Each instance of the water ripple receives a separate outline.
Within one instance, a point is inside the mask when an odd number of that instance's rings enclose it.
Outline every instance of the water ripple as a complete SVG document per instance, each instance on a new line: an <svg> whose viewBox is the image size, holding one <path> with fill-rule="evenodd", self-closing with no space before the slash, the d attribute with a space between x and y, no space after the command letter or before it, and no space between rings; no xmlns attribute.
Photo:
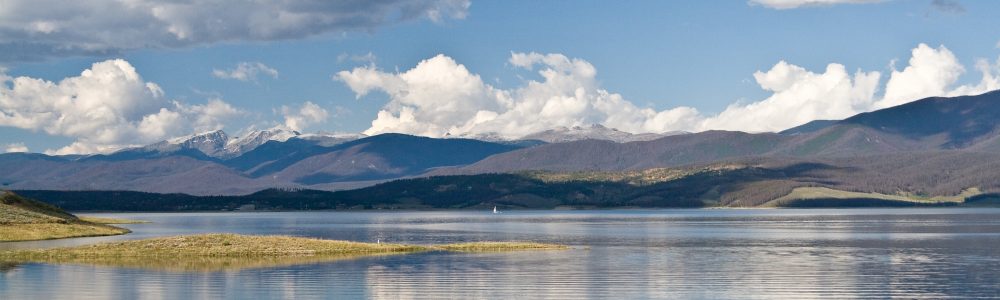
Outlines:
<svg viewBox="0 0 1000 300"><path fill-rule="evenodd" d="M424 244L481 240L530 240L569 244L575 248L565 251L472 254L435 252L218 272L186 272L79 265L0 264L0 299L222 299L342 299L365 298L388 299L554 299L621 298L772 299L863 298L956 299L1000 298L1000 210L899 209L895 210L766 210L762 211L702 210L551 212L510 212L501 217L456 212L360 213L155 214L132 214L115 216L151 220L156 223L131 225L135 235L108 238L1 244L0 248L28 248L176 234L217 231L264 234L284 234L364 241L380 240Z"/></svg>

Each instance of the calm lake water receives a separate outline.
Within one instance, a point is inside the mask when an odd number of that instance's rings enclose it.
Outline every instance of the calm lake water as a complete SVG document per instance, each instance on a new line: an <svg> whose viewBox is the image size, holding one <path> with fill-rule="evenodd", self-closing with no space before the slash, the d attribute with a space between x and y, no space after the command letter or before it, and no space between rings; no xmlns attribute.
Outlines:
<svg viewBox="0 0 1000 300"><path fill-rule="evenodd" d="M153 224L124 225L135 232L125 236L0 244L0 249L64 246L116 240L208 232L227 232L251 234L280 234L356 241L425 244L489 240L526 240L567 244L575 247L567 251L466 254L435 252L223 271L181 271L84 265L24 264L0 267L0 299L86 299L90 298L171 299L227 298L238 299L298 298L348 299L353 298L444 298L467 299L487 298L550 299L610 298L761 298L1000 298L1000 209L922 209L702 210L510 211L495 215L485 212L310 212L98 214L102 216L148 220Z"/></svg>

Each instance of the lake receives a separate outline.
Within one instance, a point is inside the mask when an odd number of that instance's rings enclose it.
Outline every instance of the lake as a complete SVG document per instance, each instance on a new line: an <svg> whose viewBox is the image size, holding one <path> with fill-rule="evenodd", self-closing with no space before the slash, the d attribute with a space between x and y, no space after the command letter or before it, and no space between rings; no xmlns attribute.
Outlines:
<svg viewBox="0 0 1000 300"><path fill-rule="evenodd" d="M249 234L278 234L357 241L426 244L490 240L527 240L572 245L572 250L500 253L456 253L434 252L219 271L184 271L85 265L16 264L0 266L0 299L190 299L213 298L250 299L454 298L459 299L496 298L540 299L629 298L773 299L844 298L955 298L1000 297L1000 208L922 208L918 209L782 209L760 210L716 209L685 210L507 211L500 214L471 211L393 212L124 213L93 215L148 220L153 224L122 225L135 233L123 236L12 243L0 243L0 249L64 246L117 240L209 232L227 232Z"/></svg>

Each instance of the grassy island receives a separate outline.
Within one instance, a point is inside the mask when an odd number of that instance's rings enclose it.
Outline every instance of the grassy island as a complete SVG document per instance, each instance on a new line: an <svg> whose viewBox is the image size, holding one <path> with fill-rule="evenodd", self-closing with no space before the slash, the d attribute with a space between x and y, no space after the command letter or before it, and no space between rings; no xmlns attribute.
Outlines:
<svg viewBox="0 0 1000 300"><path fill-rule="evenodd" d="M430 250L426 247L383 243L378 244L316 239L286 236L255 236L231 234L201 234L193 235L166 237L96 244L74 247L5 252L0 252L0 258L23 258L27 259L48 258L141 257L177 258L190 257L250 257L269 256L273 257L288 256L343 255L354 255L415 252Z"/></svg>
<svg viewBox="0 0 1000 300"><path fill-rule="evenodd" d="M285 236L260 236L229 234L200 234L106 243L64 248L21 250L0 252L0 261L56 263L75 263L187 271L208 271L263 267L328 261L363 256L398 254L432 251L490 252L526 250L546 250L567 249L567 246L526 242L481 242L427 246L383 243L366 243Z"/></svg>
<svg viewBox="0 0 1000 300"><path fill-rule="evenodd" d="M131 232L127 229L108 225L112 219L93 219L79 218L54 206L34 200L22 197L11 192L0 191L0 242L40 240L76 237L118 235ZM114 220L117 225L123 220Z"/></svg>

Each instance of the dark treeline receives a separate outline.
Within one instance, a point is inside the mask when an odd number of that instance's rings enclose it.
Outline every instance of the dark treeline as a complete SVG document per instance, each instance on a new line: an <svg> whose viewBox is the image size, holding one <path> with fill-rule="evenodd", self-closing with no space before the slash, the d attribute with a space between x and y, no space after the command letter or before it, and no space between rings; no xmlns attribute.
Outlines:
<svg viewBox="0 0 1000 300"><path fill-rule="evenodd" d="M634 185L622 182L604 181L583 181L545 182L527 175L513 174L494 174L441 176L399 180L355 190L331 192L311 190L286 190L270 189L243 196L195 196L183 194L162 194L120 191L59 191L21 190L15 192L73 211L190 211L246 209L250 205L259 210L374 209L468 209L492 207L545 209L563 206L601 208L620 207L699 207L730 204L720 203L719 199L755 197L779 197L790 191L789 185L772 185L767 183L827 166L812 164L798 164L779 169L751 168L700 172L674 180L644 185ZM752 187L754 192L746 193L747 187ZM754 200L740 205L753 205Z"/></svg>
<svg viewBox="0 0 1000 300"><path fill-rule="evenodd" d="M283 190L271 189L244 196L194 196L182 194L161 194L120 191L56 191L18 190L18 194L37 199L74 211L176 211L233 210L253 205L254 209L277 210L348 209L469 209L496 205L508 208L551 208L562 205L580 207L701 207L705 205L701 198L725 179L718 176L697 175L681 180L646 186L638 186L614 182L577 182L547 183L521 175L505 174L486 174L465 176L446 176L400 180L356 190L332 192L309 190Z"/></svg>
<svg viewBox="0 0 1000 300"><path fill-rule="evenodd" d="M400 180L356 190L331 192L310 190L286 190L270 189L243 196L194 196L183 194L162 194L121 191L60 191L18 190L19 194L53 204L71 211L192 211L245 209L250 205L259 210L378 209L468 209L493 206L542 209L565 205L583 207L610 207L633 206L656 207L703 207L696 192L680 195L669 201L655 195L661 187L639 187L621 183L607 182L603 183L583 182L549 183L519 175L503 174L485 174L468 176L447 176Z"/></svg>

